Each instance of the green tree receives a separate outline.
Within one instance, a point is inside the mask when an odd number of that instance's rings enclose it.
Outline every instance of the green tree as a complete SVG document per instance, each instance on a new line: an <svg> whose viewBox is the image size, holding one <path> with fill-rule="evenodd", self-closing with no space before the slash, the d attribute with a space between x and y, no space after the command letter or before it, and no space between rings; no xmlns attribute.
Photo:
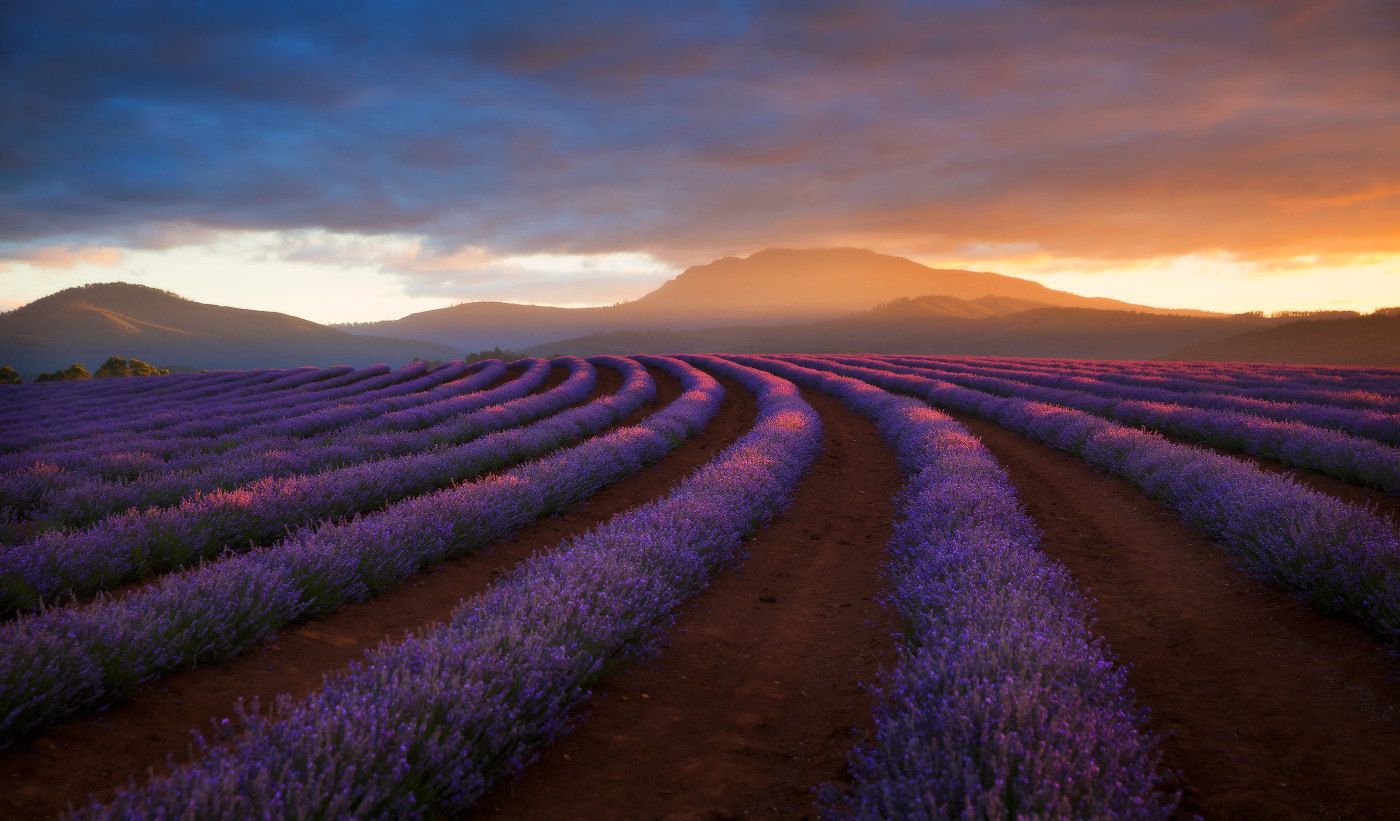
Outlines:
<svg viewBox="0 0 1400 821"><path fill-rule="evenodd" d="M111 356L98 369L94 375L97 378L113 378L124 377L132 375L132 370L127 360L117 356Z"/></svg>
<svg viewBox="0 0 1400 821"><path fill-rule="evenodd" d="M0 366L0 384L21 384L23 381L16 369L10 365Z"/></svg>
<svg viewBox="0 0 1400 821"><path fill-rule="evenodd" d="M67 368L48 373L42 373L36 378L35 382L68 381L77 381L91 378L91 374L82 363L76 363Z"/></svg>
<svg viewBox="0 0 1400 821"><path fill-rule="evenodd" d="M158 368L134 357L129 360L129 367L130 375L135 376L145 376L168 375L172 372L168 369Z"/></svg>

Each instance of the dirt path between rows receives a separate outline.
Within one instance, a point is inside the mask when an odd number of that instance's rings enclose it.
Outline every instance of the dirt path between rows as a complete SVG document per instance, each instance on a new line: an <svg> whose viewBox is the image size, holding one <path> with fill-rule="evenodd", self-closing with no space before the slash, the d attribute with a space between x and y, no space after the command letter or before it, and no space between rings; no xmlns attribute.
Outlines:
<svg viewBox="0 0 1400 821"><path fill-rule="evenodd" d="M803 392L825 421L825 449L798 486L792 507L747 543L749 555L683 608L659 656L632 664L599 686L587 714L574 733L551 746L517 782L502 784L480 802L472 817L499 819L608 818L787 818L813 815L812 787L844 778L844 762L856 729L869 727L872 703L861 683L874 682L877 670L895 659L891 623L874 600L882 587L878 571L890 533L893 497L902 484L895 458L869 422L822 393Z"/></svg>
<svg viewBox="0 0 1400 821"><path fill-rule="evenodd" d="M1188 530L1169 509L1145 496L1130 484L1097 471L1074 457L975 416L954 414L986 444L1007 469L1029 513L1044 532L1046 552L1064 563L1096 602L1097 628L1117 658L1127 663L1139 702L1152 711L1152 726L1165 736L1166 766L1180 772L1184 814L1199 813L1208 818L1383 818L1400 814L1400 780L1396 766L1400 740L1400 666L1393 655L1351 623L1322 615L1301 601L1234 568L1225 550Z"/></svg>
<svg viewBox="0 0 1400 821"><path fill-rule="evenodd" d="M446 562L368 601L349 605L322 619L294 625L269 643L227 662L176 674L142 688L133 699L105 712L72 721L0 755L0 819L49 818L91 794L108 798L117 787L145 777L148 771L167 772L166 759L188 760L191 729L208 729L215 720L233 715L233 705L241 698L258 697L265 705L281 692L301 696L319 688L325 675L340 670L384 640L393 640L445 618L464 599L488 587L494 579L531 554L583 532L619 512L659 496L749 429L757 415L754 397L737 384L726 382L727 402L702 434L685 442L656 465L613 484L557 516L545 518L486 551ZM651 370L658 383L658 398L620 423L634 424L680 395L680 381L661 370ZM613 393L622 385L619 372L601 366L598 393Z"/></svg>

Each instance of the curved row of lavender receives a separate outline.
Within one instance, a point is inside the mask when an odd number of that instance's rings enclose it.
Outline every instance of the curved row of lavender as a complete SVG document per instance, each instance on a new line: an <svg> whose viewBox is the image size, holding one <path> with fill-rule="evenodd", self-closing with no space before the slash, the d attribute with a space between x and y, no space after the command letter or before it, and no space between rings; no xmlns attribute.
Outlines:
<svg viewBox="0 0 1400 821"><path fill-rule="evenodd" d="M1282 371L1264 364L1233 364L1207 368L1208 363L1153 361L1115 361L922 355L927 358L958 362L979 361L989 365L1038 369L1051 373L1089 374L1124 384L1166 388L1184 392L1192 391L1229 392L1231 388L1286 388L1318 391L1322 398L1317 403L1330 406L1338 399L1350 397L1371 404L1395 403L1400 378L1394 368L1380 368L1370 372L1360 368L1344 368L1340 373L1330 373L1322 366L1292 366Z"/></svg>
<svg viewBox="0 0 1400 821"><path fill-rule="evenodd" d="M977 375L991 375L1045 387L1079 391L1107 397L1124 398L1216 410L1238 412L1285 422L1297 422L1318 427L1333 429L1392 445L1400 445L1400 414L1305 403L1287 403L1214 393L1176 391L1148 384L1129 384L1100 375L1091 375L1081 372L1072 373L1006 365L982 365L973 361L953 362L913 356L881 356L885 360L908 366L934 367L941 371Z"/></svg>
<svg viewBox="0 0 1400 821"><path fill-rule="evenodd" d="M36 540L0 551L0 617L34 609L60 596L84 596L198 562L228 551L238 551L276 539L290 529L371 510L401 499L431 491L586 438L631 413L655 397L655 384L643 365L629 359L598 357L594 362L623 372L623 386L618 392L519 427L512 427L575 403L587 396L591 388L580 380L479 412L481 423L512 426L457 445L357 464L317 474L267 478L232 491L216 491L191 497L175 507L140 510L109 517L86 529L43 533Z"/></svg>
<svg viewBox="0 0 1400 821"><path fill-rule="evenodd" d="M1221 393L1278 402L1316 404L1337 407L1350 407L1391 413L1400 412L1400 404L1393 376L1360 388L1355 375L1331 385L1318 384L1306 375L1312 368L1308 366L1291 378L1260 378L1255 365L1233 366L1245 370L1244 374L1233 373L1226 378L1212 378L1195 371L1196 363L1155 363L1161 376L1145 375L1146 362L1102 362L1090 360L1037 360L1001 357L929 356L930 359L963 362L974 359L988 365L1010 364L1023 366L1027 363L1062 372L1103 374L1104 378L1129 384L1143 384L1185 392Z"/></svg>
<svg viewBox="0 0 1400 821"><path fill-rule="evenodd" d="M367 598L432 565L479 549L542 516L555 512L656 460L708 423L724 397L718 382L682 362L647 358L682 380L683 395L636 426L621 428L545 457L479 480L407 500L370 515L299 532L280 543L174 575L124 597L46 611L0 626L0 747L74 715L125 697L139 684L166 673L230 656L262 641L292 621L326 614L349 601ZM639 403L620 399L590 404L559 426L594 433ZM538 450L557 439L557 431L537 428ZM633 396L648 396L649 381L631 380Z"/></svg>
<svg viewBox="0 0 1400 821"><path fill-rule="evenodd" d="M10 449L38 454L73 446L70 437L103 436L118 444L135 434L185 423L198 423L215 409L181 402L177 407L159 407L150 413L113 419L99 415L84 422L75 423L60 429L31 430L29 439L17 443ZM311 379L271 395L260 392L232 403L219 403L217 416L224 418L223 411L231 411L227 416L237 420L239 413L270 408L297 407L312 399L335 399L365 389L364 382L376 388L421 375L423 367L415 366L395 371L383 364L349 371L326 379Z"/></svg>
<svg viewBox="0 0 1400 821"><path fill-rule="evenodd" d="M786 506L795 483L821 447L821 420L791 384L767 374L717 360L687 358L734 379L758 394L759 417L753 429L662 498L620 514L601 526L522 563L484 593L464 603L443 626L380 649L300 703L283 702L279 719L248 717L245 732L229 746L210 749L194 764L79 814L88 818L193 817L213 819L259 817L442 817L464 812L493 782L525 765L539 747L564 730L564 718L587 697L608 661L651 636L681 602L705 586L714 568L734 555L743 536ZM659 437L654 431L639 428L637 436Z"/></svg>
<svg viewBox="0 0 1400 821"><path fill-rule="evenodd" d="M27 408L38 407L61 419L86 417L96 410L111 408L111 399L123 400L121 414L127 406L137 410L162 402L205 397L220 397L260 390L277 390L280 382L301 377L311 380L328 378L351 370L350 366L335 366L328 368L302 366L288 369L260 369L171 375L158 380L136 379L49 383L41 387L33 384L14 386L0 394L0 413L9 414L21 413Z"/></svg>
<svg viewBox="0 0 1400 821"><path fill-rule="evenodd" d="M460 377L471 366L453 362L435 369L416 363L393 371L380 366L362 370L366 372L384 368L384 372L343 384L339 378L305 386L256 402L224 407L219 412L191 410L144 416L115 431L101 422L69 429L70 434L79 438L78 442L62 442L38 448L29 448L8 458L4 462L31 456L41 458L83 447L83 439L101 435L106 447L126 448L157 435L162 439L173 440L195 437L213 440L223 434L252 430L270 432L279 428L290 434L300 432L296 423L302 418L310 418L329 407L345 404L348 411L359 407L359 403L414 393ZM360 375L359 370L346 377Z"/></svg>
<svg viewBox="0 0 1400 821"><path fill-rule="evenodd" d="M1285 475L1266 472L1247 462L1197 447L1175 444L1154 433L1130 428L1088 413L1051 404L994 395L923 376L916 369L876 368L847 365L830 358L784 357L792 361L859 378L885 388L916 394L935 406L973 413L1076 455L1100 469L1125 478L1177 511L1183 521L1229 549L1249 570L1303 596L1321 610L1354 617L1386 642L1400 641L1400 537L1392 523L1372 511L1306 488Z"/></svg>
<svg viewBox="0 0 1400 821"><path fill-rule="evenodd" d="M1128 425L1149 429L1201 444L1220 447L1263 458L1276 460L1293 467L1314 470L1354 483L1379 488L1393 494L1400 494L1400 448L1341 432L1297 422L1282 422L1247 413L1170 404L1134 395L1131 389L1124 395L1101 395L1080 390L1041 386L994 370L954 369L932 364L903 364L897 361L893 366L988 393L1050 403L1083 410ZM844 362L882 365L890 361L882 358L841 358Z"/></svg>
<svg viewBox="0 0 1400 821"><path fill-rule="evenodd" d="M175 408L193 399L208 399L215 403L241 402L257 396L273 396L278 391L346 375L356 370L349 366L338 365L325 368L303 366L296 368L214 372L197 382L179 383L180 376L157 380L137 379L104 380L101 385L95 380L67 384L70 390L68 394L32 394L25 404L43 407L65 421L88 419L105 411L115 411L117 418L132 417L158 407ZM118 398L125 400L115 409L110 400Z"/></svg>
<svg viewBox="0 0 1400 821"><path fill-rule="evenodd" d="M484 368L465 378L394 401L380 400L381 415L346 425L325 427L326 433L314 439L279 433L245 439L239 444L214 452L202 447L167 457L157 468L130 478L110 479L83 469L102 467L101 455L94 455L86 462L66 463L63 471L17 471L0 479L0 501L14 500L23 507L25 518L47 528L80 526L131 508L173 505L197 492L230 489L262 478L314 472L466 441L479 433L480 428L458 415L525 396L539 388L547 379L552 363L538 359L518 378L486 390L506 368ZM581 360L570 358L557 362L572 375L593 368ZM331 420L340 415L342 405L321 412ZM406 421L421 428L417 431L401 429ZM432 430L421 430L439 420Z"/></svg>
<svg viewBox="0 0 1400 821"><path fill-rule="evenodd" d="M119 448L97 436L85 441L98 446L85 448L79 443L65 447L64 451L46 453L40 458L27 454L13 454L0 458L0 466L15 465L0 482L0 507L9 507L28 514L45 494L85 477L114 482L130 482L172 471L195 469L249 452L300 448L307 437L280 429L278 421L245 430L235 430L214 436L171 437L158 431L127 440ZM377 407L388 414L349 422L357 430L374 430L376 422L391 416L395 408L406 409L414 405L448 399L495 382L505 371L505 364L493 361L461 378L418 393L378 401ZM294 425L303 419L322 420L320 433L330 433L341 408L354 405L354 396L337 398L327 405L309 405L318 409L283 417ZM542 381L546 374L528 371L521 377Z"/></svg>
<svg viewBox="0 0 1400 821"><path fill-rule="evenodd" d="M883 679L876 699L874 739L850 755L851 792L825 791L827 815L870 819L953 817L1165 818L1176 803L1162 786L1156 740L1145 731L1122 668L1114 664L1090 628L1090 609L1067 570L1040 550L1040 534L1022 510L1007 476L988 451L964 427L918 400L894 395L866 382L765 357L732 356L736 360L831 394L872 420L899 460L906 478L891 542L887 597L902 625L899 662Z"/></svg>

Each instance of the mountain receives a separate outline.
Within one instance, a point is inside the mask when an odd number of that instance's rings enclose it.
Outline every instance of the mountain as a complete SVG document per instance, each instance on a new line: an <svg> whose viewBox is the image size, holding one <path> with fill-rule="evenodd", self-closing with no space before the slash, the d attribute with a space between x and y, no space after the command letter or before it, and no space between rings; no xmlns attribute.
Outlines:
<svg viewBox="0 0 1400 821"><path fill-rule="evenodd" d="M428 340L469 350L495 346L522 347L601 332L665 329L679 330L728 325L797 324L842 317L902 298L927 298L931 294L973 302L995 315L1011 304L1132 311L1164 315L1219 316L1202 311L1154 308L1109 299L1084 297L1022 279L992 273L931 268L907 259L854 248L826 249L768 249L744 258L728 257L690 268L637 300L608 307L572 309L478 301L414 314L395 320L345 328L353 333L380 333L397 337Z"/></svg>
<svg viewBox="0 0 1400 821"><path fill-rule="evenodd" d="M1365 316L1331 319L1305 319L1239 334L1223 339L1189 345L1174 352L1173 358L1210 361L1268 362L1400 367L1400 309L1391 308Z"/></svg>
<svg viewBox="0 0 1400 821"><path fill-rule="evenodd" d="M110 356L136 357L165 368L222 369L342 364L403 363L417 357L429 359L457 357L463 352L428 342L356 335L281 313L225 307L195 302L161 290L127 283L106 283L67 289L0 315L0 364L12 364L27 378L81 361L92 368Z"/></svg>
<svg viewBox="0 0 1400 821"><path fill-rule="evenodd" d="M533 353L591 354L633 352L803 352L942 353L976 355L1009 355L1111 359L1156 358L1187 345L1216 341L1277 322L1256 316L1183 316L1091 308L1037 307L1032 303L990 299L962 300L942 295L896 300L861 314L813 323L779 326L739 326L684 330L606 332L543 344L529 350Z"/></svg>

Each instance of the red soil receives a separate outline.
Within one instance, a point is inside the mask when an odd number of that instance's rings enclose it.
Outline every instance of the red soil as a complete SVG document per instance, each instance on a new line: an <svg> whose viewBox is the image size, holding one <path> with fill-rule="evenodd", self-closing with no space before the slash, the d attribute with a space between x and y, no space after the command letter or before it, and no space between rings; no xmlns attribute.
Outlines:
<svg viewBox="0 0 1400 821"><path fill-rule="evenodd" d="M503 784L483 799L474 815L492 818L702 818L799 817L813 814L812 787L843 778L845 756L855 740L853 730L869 725L872 704L861 683L874 681L879 667L893 660L892 628L875 599L881 588L879 569L890 532L893 497L902 483L897 464L871 423L822 394L804 393L825 421L825 450L799 485L792 508L755 535L739 568L718 574L711 586L683 608L658 658L635 664L597 688L590 712L573 734L549 747L516 783Z"/></svg>
<svg viewBox="0 0 1400 821"><path fill-rule="evenodd" d="M1400 805L1400 778L1396 777L1396 751L1400 749L1400 667L1382 646L1349 622L1324 616L1292 596L1252 578L1233 566L1226 551L1186 528L1169 509L1145 496L1129 483L1104 475L1073 457L981 419L961 414L957 418L975 432L1006 467L1029 513L1044 532L1046 552L1065 564L1096 602L1097 628L1118 658L1127 663L1140 702L1152 710L1152 726L1166 736L1166 765L1180 772L1184 810L1212 818L1395 817Z"/></svg>
<svg viewBox="0 0 1400 821"><path fill-rule="evenodd" d="M166 772L168 759L189 760L190 731L208 729L216 720L231 716L239 698L259 698L266 707L280 692L300 697L320 687L323 679L359 659L366 650L446 618L461 601L486 588L500 575L531 554L585 531L621 511L657 497L748 430L757 414L753 397L736 384L726 383L729 395L721 411L702 434L682 444L658 464L607 487L562 514L541 520L485 552L446 562L373 599L346 606L328 617L292 626L267 644L226 662L175 674L141 688L133 699L103 713L81 718L0 754L0 819L49 818L89 795L110 796L116 787L144 778L148 771ZM679 381L662 371L652 371L658 382L658 399L621 423L631 425L680 395ZM621 385L621 375L609 368L599 368L600 393L612 393Z"/></svg>

